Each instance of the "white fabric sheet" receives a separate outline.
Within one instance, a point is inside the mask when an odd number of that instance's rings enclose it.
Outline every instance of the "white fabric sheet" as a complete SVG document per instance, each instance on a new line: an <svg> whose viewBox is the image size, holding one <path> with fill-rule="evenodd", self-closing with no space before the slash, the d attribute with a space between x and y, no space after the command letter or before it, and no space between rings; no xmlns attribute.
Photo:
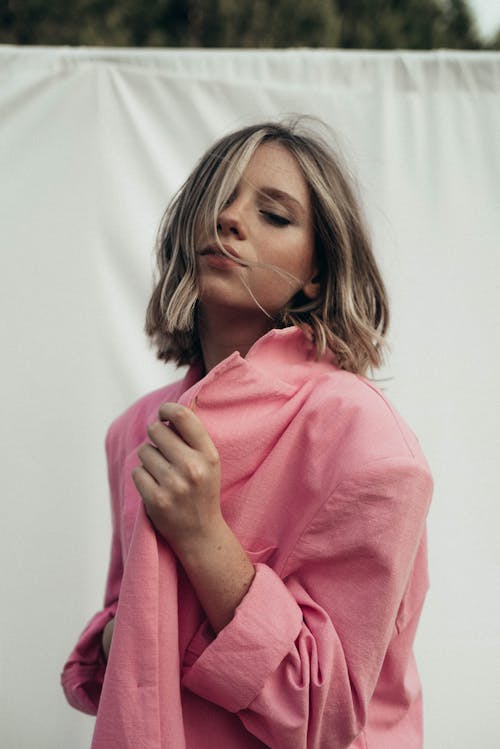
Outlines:
<svg viewBox="0 0 500 749"><path fill-rule="evenodd" d="M175 369L157 363L142 334L143 315L150 292L154 237L163 209L202 152L218 135L247 123L297 113L319 116L335 131L337 143L358 176L376 247L392 295L392 358L383 373L387 392L418 433L434 470L437 488L430 518L431 588L417 644L426 706L426 748L497 746L500 657L498 422L500 247L500 53L418 53L346 51L131 50L0 47L0 166L2 350L3 401L2 410L3 495L1 502L2 621L0 746L21 748L88 747L93 721L66 708L58 684L59 669L86 619L100 606L108 553L109 528L103 440L107 424L137 396L176 377Z"/></svg>

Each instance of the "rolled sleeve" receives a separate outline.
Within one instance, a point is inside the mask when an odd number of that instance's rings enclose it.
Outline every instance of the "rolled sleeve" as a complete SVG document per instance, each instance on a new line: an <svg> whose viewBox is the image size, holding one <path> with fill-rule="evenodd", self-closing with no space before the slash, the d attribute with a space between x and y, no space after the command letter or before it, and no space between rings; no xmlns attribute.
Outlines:
<svg viewBox="0 0 500 749"><path fill-rule="evenodd" d="M61 684L65 695L70 705L83 712L94 716L97 712L106 666L102 645L102 633L106 625L115 615L117 606L116 602L96 614L90 621L80 637L77 645L65 665L61 677Z"/></svg>
<svg viewBox="0 0 500 749"><path fill-rule="evenodd" d="M71 706L85 713L93 715L97 713L106 668L106 664L102 647L102 634L106 625L116 614L123 570L120 529L121 525L121 511L119 487L119 473L114 455L116 439L112 426L108 432L106 439L106 450L108 465L108 472L111 495L112 533L111 549L103 608L92 617L78 639L77 643L65 664L61 676L61 684L66 698Z"/></svg>
<svg viewBox="0 0 500 749"><path fill-rule="evenodd" d="M182 680L182 685L201 697L217 704L231 712L237 712L247 707L261 691L270 675L277 669L292 647L302 627L302 610L277 574L268 565L257 563L255 567L256 573L251 586L236 610L233 619L217 636L215 640L202 652L193 665L185 669Z"/></svg>
<svg viewBox="0 0 500 749"><path fill-rule="evenodd" d="M237 714L247 730L267 746L295 749L348 749L366 726L368 710L388 650L397 652L402 674L411 666L413 634L409 637L396 625L419 549L424 542L425 519L432 488L429 472L410 458L394 458L365 465L353 476L339 484L308 525L281 572L282 577L264 564L256 565L257 575L229 625L204 647L190 649L197 658L191 667L185 666L183 685L199 696ZM425 554L418 555L418 580L425 578ZM411 611L421 610L423 589L411 604ZM398 650L398 637L405 647Z"/></svg>

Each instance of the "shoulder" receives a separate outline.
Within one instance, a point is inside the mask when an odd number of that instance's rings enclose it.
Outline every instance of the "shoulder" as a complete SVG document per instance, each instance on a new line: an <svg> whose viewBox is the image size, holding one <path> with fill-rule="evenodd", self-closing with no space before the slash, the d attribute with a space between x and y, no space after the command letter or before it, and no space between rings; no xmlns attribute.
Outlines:
<svg viewBox="0 0 500 749"><path fill-rule="evenodd" d="M336 369L320 377L310 396L308 407L312 415L316 430L335 453L337 460L344 464L348 475L365 464L392 459L404 460L427 467L418 439L410 427L389 400L374 384L365 378L352 373Z"/></svg>
<svg viewBox="0 0 500 749"><path fill-rule="evenodd" d="M148 426L157 416L157 411L161 404L167 401L176 401L185 389L185 377L175 382L157 389L139 398L112 422L106 434L106 451L109 457L114 454L126 455L143 441L146 437L146 430Z"/></svg>
<svg viewBox="0 0 500 749"><path fill-rule="evenodd" d="M359 531L360 543L364 543L367 530L376 537L387 539L393 532L402 539L420 539L433 490L431 471L415 434L387 398L372 382L351 373L338 370L321 378L312 392L308 404L309 413L305 425L306 440L310 440L311 461L318 469L321 500L304 521L302 536L305 550L315 549L320 553L330 553L332 528L346 541L352 540Z"/></svg>

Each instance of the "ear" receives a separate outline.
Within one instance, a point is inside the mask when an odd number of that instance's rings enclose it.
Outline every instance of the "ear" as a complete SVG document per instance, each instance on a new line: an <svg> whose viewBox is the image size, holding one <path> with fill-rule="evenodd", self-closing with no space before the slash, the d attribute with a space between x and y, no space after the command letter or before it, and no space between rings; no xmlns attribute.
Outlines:
<svg viewBox="0 0 500 749"><path fill-rule="evenodd" d="M303 293L307 298L311 300L315 299L319 296L321 287L320 278L319 274L314 270L315 275L310 280L306 282L302 288Z"/></svg>

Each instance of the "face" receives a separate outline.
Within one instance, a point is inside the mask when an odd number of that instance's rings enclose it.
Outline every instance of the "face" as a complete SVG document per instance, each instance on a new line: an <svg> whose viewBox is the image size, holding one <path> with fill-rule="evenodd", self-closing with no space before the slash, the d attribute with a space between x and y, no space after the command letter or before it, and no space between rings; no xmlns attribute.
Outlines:
<svg viewBox="0 0 500 749"><path fill-rule="evenodd" d="M262 308L270 315L277 313L300 289L308 298L314 298L319 292L319 284L312 280L316 274L312 209L307 184L294 156L281 144L267 143L258 147L249 161L233 194L218 217L218 238L227 252L249 265L240 264L222 254L213 240L201 240L198 254L201 306L220 305L251 315L263 315ZM251 263L266 264L267 267L251 265ZM273 270L270 265L282 271Z"/></svg>

